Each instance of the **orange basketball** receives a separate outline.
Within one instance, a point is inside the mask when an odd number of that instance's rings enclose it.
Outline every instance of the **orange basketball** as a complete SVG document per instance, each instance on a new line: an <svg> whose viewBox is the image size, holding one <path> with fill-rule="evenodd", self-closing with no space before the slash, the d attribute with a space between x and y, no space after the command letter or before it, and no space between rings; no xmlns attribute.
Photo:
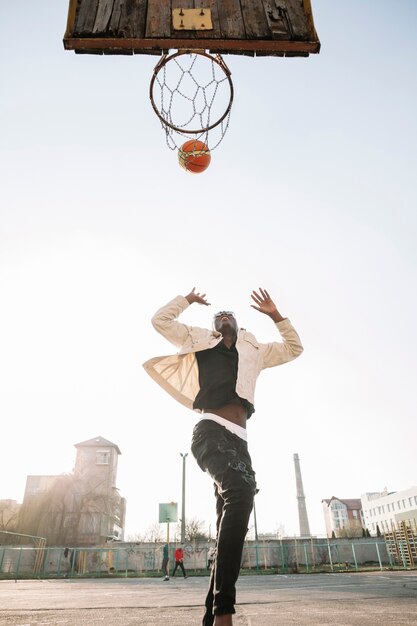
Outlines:
<svg viewBox="0 0 417 626"><path fill-rule="evenodd" d="M178 159L181 166L188 171L194 173L200 173L206 170L210 163L211 159L210 151L207 145L198 140L188 140L179 148L178 155Z"/></svg>

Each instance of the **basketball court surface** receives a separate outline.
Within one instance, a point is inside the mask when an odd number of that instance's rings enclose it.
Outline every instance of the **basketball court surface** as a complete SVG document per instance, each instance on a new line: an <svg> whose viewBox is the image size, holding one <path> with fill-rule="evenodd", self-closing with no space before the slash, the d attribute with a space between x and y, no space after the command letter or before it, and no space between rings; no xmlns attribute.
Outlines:
<svg viewBox="0 0 417 626"><path fill-rule="evenodd" d="M0 626L97 626L107 624L114 626L200 626L203 601L208 583L208 577L191 577L184 579L180 577L164 582L160 579L38 580L0 582ZM370 573L275 576L242 576L238 581L238 602L234 626L285 626L289 625L308 626L359 626L417 625L417 572L374 572Z"/></svg>

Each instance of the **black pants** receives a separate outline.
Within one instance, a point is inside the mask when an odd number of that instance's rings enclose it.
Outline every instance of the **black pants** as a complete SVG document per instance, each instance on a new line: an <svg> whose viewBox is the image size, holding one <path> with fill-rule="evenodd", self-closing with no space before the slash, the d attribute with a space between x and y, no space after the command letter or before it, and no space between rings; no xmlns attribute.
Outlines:
<svg viewBox="0 0 417 626"><path fill-rule="evenodd" d="M163 559L161 567L162 572L165 576L169 576L169 568L168 570L169 558L167 557L163 557Z"/></svg>
<svg viewBox="0 0 417 626"><path fill-rule="evenodd" d="M208 419L203 419L194 427L191 450L199 466L213 478L215 486L217 521L216 553L211 571L209 590L205 602L206 610L203 620L203 626L213 626L214 615L235 614L236 591L235 586L239 573L245 536L247 532L249 519L253 506L253 501L256 490L255 473L252 468L251 461L246 442L217 423Z"/></svg>
<svg viewBox="0 0 417 626"><path fill-rule="evenodd" d="M180 567L182 571L184 577L186 577L186 574L184 566L182 561L176 561L175 564L172 575L174 577L178 567Z"/></svg>

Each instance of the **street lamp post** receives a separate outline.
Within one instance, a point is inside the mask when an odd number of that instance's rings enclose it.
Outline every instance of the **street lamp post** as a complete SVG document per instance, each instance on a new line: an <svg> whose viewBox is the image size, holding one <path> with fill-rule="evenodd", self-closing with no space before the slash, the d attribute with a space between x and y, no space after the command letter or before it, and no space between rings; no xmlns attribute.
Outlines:
<svg viewBox="0 0 417 626"><path fill-rule="evenodd" d="M254 499L253 507L254 523L255 538L256 544L258 541L258 530L257 525L256 508L255 501Z"/></svg>
<svg viewBox="0 0 417 626"><path fill-rule="evenodd" d="M182 503L181 526L181 544L184 544L185 540L185 478L186 458L189 453L179 453L183 460L182 477Z"/></svg>
<svg viewBox="0 0 417 626"><path fill-rule="evenodd" d="M256 509L255 500L254 498L253 509L254 520L255 540L255 546L256 564L256 568L259 569L258 547L258 531L257 524Z"/></svg>

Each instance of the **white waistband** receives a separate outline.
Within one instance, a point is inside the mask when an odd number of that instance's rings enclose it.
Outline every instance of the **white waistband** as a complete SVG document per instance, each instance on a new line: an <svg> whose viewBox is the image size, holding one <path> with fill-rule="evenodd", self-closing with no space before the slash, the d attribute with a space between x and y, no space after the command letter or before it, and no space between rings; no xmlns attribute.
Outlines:
<svg viewBox="0 0 417 626"><path fill-rule="evenodd" d="M247 441L247 433L246 429L234 423L215 414L203 412L203 419L209 419L216 422L224 427L231 432L235 434L245 441Z"/></svg>

